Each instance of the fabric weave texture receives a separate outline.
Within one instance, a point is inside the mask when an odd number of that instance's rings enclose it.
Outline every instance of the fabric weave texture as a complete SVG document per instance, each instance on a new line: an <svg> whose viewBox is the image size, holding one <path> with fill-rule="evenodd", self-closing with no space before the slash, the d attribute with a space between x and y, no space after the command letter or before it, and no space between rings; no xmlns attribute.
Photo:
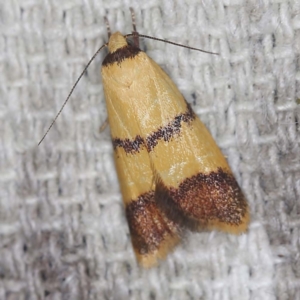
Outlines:
<svg viewBox="0 0 300 300"><path fill-rule="evenodd" d="M0 241L0 299L219 299L300 299L300 100L300 2L296 0L254 1L231 0L197 1L182 0L120 1L81 0L53 1L2 1L0 5ZM225 155L249 203L251 210L251 224L247 233L238 237L218 232L188 233L182 243L156 268L144 271L136 263L131 244L113 159L113 152L108 128L101 134L98 129L107 117L100 73L101 62L105 56L105 49L94 61L82 79L53 127L41 145L37 144L56 114L88 60L107 39L107 30L103 18L107 15L112 31L118 30L125 34L132 31L129 6L134 7L138 32L219 53L218 56L201 53L150 40L141 40L141 47L168 73L197 114L207 126Z"/></svg>

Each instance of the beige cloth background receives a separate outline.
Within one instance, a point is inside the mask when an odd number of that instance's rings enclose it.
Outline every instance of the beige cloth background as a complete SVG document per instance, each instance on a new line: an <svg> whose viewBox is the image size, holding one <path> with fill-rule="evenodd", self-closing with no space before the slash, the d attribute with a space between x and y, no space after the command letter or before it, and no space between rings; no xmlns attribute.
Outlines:
<svg viewBox="0 0 300 300"><path fill-rule="evenodd" d="M298 0L256 1L229 0L126 1L74 0L62 1L19 0L9 1L0 0L0 244L0 299L277 299L300 299L300 220L300 165L299 161L300 79L299 65L300 49L300 5ZM138 267L131 246L112 156L109 129L100 135L99 127L106 117L104 98L99 71L105 50L95 61L79 84L62 114L41 146L37 147L37 143L51 122L81 71L97 48L106 41L107 35L103 17L107 16L113 29L128 34L131 30L130 6L134 6L139 32L220 53L219 57L191 51L149 40L143 43L144 48L168 73L212 133L228 160L251 206L252 223L247 234L237 237L216 232L189 234L183 242L159 267L145 271Z"/></svg>

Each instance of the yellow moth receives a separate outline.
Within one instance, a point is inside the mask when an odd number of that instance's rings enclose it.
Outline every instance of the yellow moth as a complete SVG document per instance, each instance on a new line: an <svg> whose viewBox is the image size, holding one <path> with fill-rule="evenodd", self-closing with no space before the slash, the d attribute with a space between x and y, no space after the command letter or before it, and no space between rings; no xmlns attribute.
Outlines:
<svg viewBox="0 0 300 300"><path fill-rule="evenodd" d="M135 254L140 265L147 268L155 265L169 253L180 240L184 228L196 231L215 229L235 234L246 232L250 218L248 205L223 155L205 126L196 115L167 74L145 53L138 48L138 35L134 28L133 36L136 42L129 44L125 36L118 32L111 35L107 45L109 52L102 64L102 78L114 151L114 157Z"/></svg>

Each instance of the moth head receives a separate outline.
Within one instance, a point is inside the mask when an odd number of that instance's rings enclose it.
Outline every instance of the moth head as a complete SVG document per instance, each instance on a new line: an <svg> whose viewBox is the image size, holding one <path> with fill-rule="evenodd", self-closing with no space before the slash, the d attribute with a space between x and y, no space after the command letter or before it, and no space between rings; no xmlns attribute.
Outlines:
<svg viewBox="0 0 300 300"><path fill-rule="evenodd" d="M112 34L109 39L108 46L109 52L112 53L118 50L119 49L124 47L128 45L126 38L119 32L116 32Z"/></svg>

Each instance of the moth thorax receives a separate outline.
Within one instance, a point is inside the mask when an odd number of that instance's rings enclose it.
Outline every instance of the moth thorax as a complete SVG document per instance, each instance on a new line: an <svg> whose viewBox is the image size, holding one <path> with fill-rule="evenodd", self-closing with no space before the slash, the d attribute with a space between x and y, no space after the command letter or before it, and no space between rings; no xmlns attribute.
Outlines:
<svg viewBox="0 0 300 300"><path fill-rule="evenodd" d="M128 44L124 36L119 32L116 32L112 34L109 40L108 45L109 52L112 53L121 48L128 45Z"/></svg>

